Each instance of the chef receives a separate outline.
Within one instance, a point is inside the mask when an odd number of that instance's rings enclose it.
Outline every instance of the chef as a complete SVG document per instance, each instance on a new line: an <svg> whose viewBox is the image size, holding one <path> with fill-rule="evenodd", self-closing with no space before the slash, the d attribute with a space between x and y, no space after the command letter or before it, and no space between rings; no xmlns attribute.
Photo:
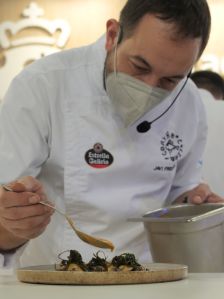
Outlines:
<svg viewBox="0 0 224 299"><path fill-rule="evenodd" d="M26 68L13 81L7 93L0 112L0 183L9 185L15 192L9 192L0 187L0 243L2 267L23 266L54 263L59 253L68 249L75 249L81 252L84 259L88 259L97 249L79 240L61 215L53 212L51 208L39 204L40 199L49 201L72 218L79 229L91 235L110 239L115 245L115 254L129 251L135 254L141 262L150 261L150 255L142 223L128 222L127 219L175 202L192 202L197 204L207 201L214 202L223 200L211 191L201 180L202 157L206 140L207 128L204 110L197 89L188 77L193 66L202 53L207 43L210 29L210 16L207 1L191 0L156 0L128 0L121 13L119 21L111 19L107 22L106 35L90 46L70 50L44 58Z"/></svg>

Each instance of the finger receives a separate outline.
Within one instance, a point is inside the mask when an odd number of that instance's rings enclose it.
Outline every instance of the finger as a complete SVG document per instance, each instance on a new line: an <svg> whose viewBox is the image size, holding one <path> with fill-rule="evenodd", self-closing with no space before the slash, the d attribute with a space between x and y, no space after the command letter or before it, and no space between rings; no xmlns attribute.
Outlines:
<svg viewBox="0 0 224 299"><path fill-rule="evenodd" d="M208 196L212 195L211 194L211 191L208 185L203 183L204 184L200 184L198 187L198 188L195 189L195 195L197 195L201 196L201 197L203 200L204 202L206 198L207 200Z"/></svg>
<svg viewBox="0 0 224 299"><path fill-rule="evenodd" d="M48 217L40 225L35 227L36 228L32 228L26 229L16 228L10 231L16 236L24 239L28 239L27 240L35 238L42 234L46 229L52 218Z"/></svg>
<svg viewBox="0 0 224 299"><path fill-rule="evenodd" d="M38 180L31 176L25 176L27 177L23 177L18 180L18 184L19 183L25 186L27 192L28 191L37 192L38 190L42 189L42 185Z"/></svg>
<svg viewBox="0 0 224 299"><path fill-rule="evenodd" d="M202 204L204 200L203 199L200 195L195 195L191 197L189 201L189 203L196 204Z"/></svg>
<svg viewBox="0 0 224 299"><path fill-rule="evenodd" d="M20 220L31 217L44 215L47 213L53 213L54 211L53 209L47 206L45 206L41 204L34 204L36 205L32 205L20 207L13 207L4 209L3 214L0 210L1 217L8 220Z"/></svg>
<svg viewBox="0 0 224 299"><path fill-rule="evenodd" d="M16 192L22 192L22 190L27 191L25 192L29 191L40 196L40 198L42 201L46 201L47 200L47 196L43 189L43 186L36 180L34 181L33 177L32 179L32 185L31 187L31 183L25 186L25 185L18 181L13 186L13 190ZM33 203L36 203L35 199Z"/></svg>
<svg viewBox="0 0 224 299"><path fill-rule="evenodd" d="M212 194L208 197L207 202L210 203L223 203L224 201L224 199L219 196L215 194Z"/></svg>
<svg viewBox="0 0 224 299"><path fill-rule="evenodd" d="M208 185L203 183L198 186L190 191L190 203L195 204L201 204L207 202L208 197L212 194L210 189Z"/></svg>
<svg viewBox="0 0 224 299"><path fill-rule="evenodd" d="M17 220L3 219L1 219L1 222L3 226L8 228L8 230L13 231L23 230L24 231L34 230L38 228L38 227L42 227L47 220L48 219L51 217L51 212L50 212L40 215L26 218Z"/></svg>
<svg viewBox="0 0 224 299"><path fill-rule="evenodd" d="M26 191L26 187L21 183L17 181L15 181L10 183L4 186L9 187L9 189L10 189L15 192L24 192Z"/></svg>
<svg viewBox="0 0 224 299"><path fill-rule="evenodd" d="M41 189L42 189L42 185L41 184L38 180L31 176L27 176L19 179L8 184L6 185L9 186L13 191L18 192L22 192L27 191L36 192Z"/></svg>
<svg viewBox="0 0 224 299"><path fill-rule="evenodd" d="M4 191L1 194L0 206L3 208L6 208L20 206L24 206L32 204L35 204L42 200L39 195L34 193L28 192L19 192L21 193Z"/></svg>

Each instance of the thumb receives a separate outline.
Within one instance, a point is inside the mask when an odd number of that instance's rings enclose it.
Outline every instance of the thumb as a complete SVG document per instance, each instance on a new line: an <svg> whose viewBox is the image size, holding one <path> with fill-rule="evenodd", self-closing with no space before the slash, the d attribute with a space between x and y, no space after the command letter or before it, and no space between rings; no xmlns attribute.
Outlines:
<svg viewBox="0 0 224 299"><path fill-rule="evenodd" d="M12 182L8 184L7 183L7 187L8 187L14 192L24 192L26 191L26 187L21 183L18 182L18 181L14 181Z"/></svg>
<svg viewBox="0 0 224 299"><path fill-rule="evenodd" d="M9 184L7 185L15 192L25 192L27 191L34 192L41 188L41 185L38 180L31 176L25 176L27 177L23 177L17 180L12 182Z"/></svg>
<svg viewBox="0 0 224 299"><path fill-rule="evenodd" d="M203 198L199 195L193 195L189 201L190 203L195 204L200 204L204 202Z"/></svg>
<svg viewBox="0 0 224 299"><path fill-rule="evenodd" d="M207 202L208 197L211 195L211 191L208 185L204 183L202 183L195 188L191 190L190 202L194 204L199 204Z"/></svg>

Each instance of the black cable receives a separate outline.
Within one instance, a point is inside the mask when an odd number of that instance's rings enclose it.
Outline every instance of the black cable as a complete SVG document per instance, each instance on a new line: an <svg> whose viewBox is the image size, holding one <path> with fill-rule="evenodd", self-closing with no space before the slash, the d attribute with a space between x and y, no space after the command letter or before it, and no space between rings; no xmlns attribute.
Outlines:
<svg viewBox="0 0 224 299"><path fill-rule="evenodd" d="M190 73L189 73L182 87L172 102L163 113L150 122L146 120L140 123L136 128L139 133L144 133L150 130L151 129L151 125L156 121L162 117L162 116L168 112L168 111L174 104L178 98L180 94L186 85L187 82L190 75Z"/></svg>

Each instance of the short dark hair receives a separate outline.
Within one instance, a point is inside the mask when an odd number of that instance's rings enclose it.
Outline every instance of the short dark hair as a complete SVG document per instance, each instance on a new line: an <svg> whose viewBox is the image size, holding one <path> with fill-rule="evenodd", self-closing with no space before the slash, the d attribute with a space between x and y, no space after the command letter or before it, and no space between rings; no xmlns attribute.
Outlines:
<svg viewBox="0 0 224 299"><path fill-rule="evenodd" d="M176 32L177 36L182 37L201 38L202 40L200 54L201 55L207 44L209 38L211 26L211 17L208 5L206 0L128 0L126 4L123 8L120 14L120 23L123 35L123 37L130 37L136 27L143 16L147 14L152 14L160 19L176 25Z"/></svg>
<svg viewBox="0 0 224 299"><path fill-rule="evenodd" d="M197 71L191 74L191 78L194 82L199 88L204 88L209 90L213 95L217 94L221 95L221 99L224 99L224 80L221 75L220 75L217 73L209 70L206 70L202 71Z"/></svg>

